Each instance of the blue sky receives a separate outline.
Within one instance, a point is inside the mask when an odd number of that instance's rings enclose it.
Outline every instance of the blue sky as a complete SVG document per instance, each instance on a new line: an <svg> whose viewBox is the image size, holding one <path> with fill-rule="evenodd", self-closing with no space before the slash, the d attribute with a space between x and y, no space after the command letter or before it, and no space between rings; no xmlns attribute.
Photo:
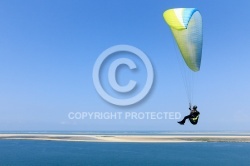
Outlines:
<svg viewBox="0 0 250 166"><path fill-rule="evenodd" d="M249 130L250 106L249 100L250 96L250 83L249 70L250 62L249 51L250 35L248 31L250 24L248 20L248 13L250 2L246 0L228 1L158 0L138 1L128 0L111 0L103 1L99 0L67 1L54 0L32 1L5 0L0 2L0 114L0 130L84 130L170 130L174 131L243 130ZM168 112L177 111L184 115L188 113L187 108L188 104L183 84L175 54L176 50L170 30L162 16L165 10L177 7L194 7L199 9L203 19L203 31L204 35L203 58L195 89L195 101L201 113L199 125L195 126L188 125L182 126L177 125L176 120L68 120L68 112L81 112L108 111L112 112L125 111L153 111L157 112L164 111ZM99 96L94 87L92 79L93 65L100 54L106 49L117 44L126 44L135 46L145 52L154 66L155 76L153 88L147 98L135 106L127 107L117 107L106 102ZM126 75L121 81L126 81L132 74L124 70L122 74ZM140 72L137 80L143 82L144 76Z"/></svg>

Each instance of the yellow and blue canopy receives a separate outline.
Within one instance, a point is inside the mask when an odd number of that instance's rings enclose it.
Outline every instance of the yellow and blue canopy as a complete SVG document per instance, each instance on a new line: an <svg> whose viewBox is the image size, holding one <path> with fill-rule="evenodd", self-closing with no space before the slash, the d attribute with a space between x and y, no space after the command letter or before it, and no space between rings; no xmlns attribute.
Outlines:
<svg viewBox="0 0 250 166"><path fill-rule="evenodd" d="M198 10L194 8L177 8L173 9L170 9L164 12L163 16L165 20L169 26L172 32L177 43L184 60L189 68L194 71L199 71L201 62L202 52L203 35L202 34L202 19L200 14Z"/></svg>

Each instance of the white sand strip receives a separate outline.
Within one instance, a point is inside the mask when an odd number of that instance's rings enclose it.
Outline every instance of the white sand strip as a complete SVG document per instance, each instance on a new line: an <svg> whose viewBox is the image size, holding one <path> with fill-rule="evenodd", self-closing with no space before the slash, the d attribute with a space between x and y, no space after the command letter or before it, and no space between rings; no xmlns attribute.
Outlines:
<svg viewBox="0 0 250 166"><path fill-rule="evenodd" d="M41 140L62 141L72 141L93 142L136 142L147 143L145 142L153 143L174 142L250 142L250 136L234 136L236 135L229 136L231 135L223 136L224 135L218 136L219 135L214 136L194 135L196 136L190 135L192 136L183 135L185 136L175 135L163 135L159 136L153 135L76 135L70 134L72 135L58 134L0 134L0 139L4 139L35 140Z"/></svg>

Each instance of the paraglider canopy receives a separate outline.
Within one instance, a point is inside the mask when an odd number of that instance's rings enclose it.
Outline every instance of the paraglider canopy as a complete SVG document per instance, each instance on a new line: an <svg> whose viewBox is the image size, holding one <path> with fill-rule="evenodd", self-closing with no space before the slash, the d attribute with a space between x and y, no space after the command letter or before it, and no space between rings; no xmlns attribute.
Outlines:
<svg viewBox="0 0 250 166"><path fill-rule="evenodd" d="M170 9L164 12L163 16L165 20L169 26L171 30L178 45L180 51L186 64L191 70L195 72L200 70L201 59L202 55L202 44L203 40L202 29L202 19L200 14L198 10L194 8L177 8L173 9Z"/></svg>

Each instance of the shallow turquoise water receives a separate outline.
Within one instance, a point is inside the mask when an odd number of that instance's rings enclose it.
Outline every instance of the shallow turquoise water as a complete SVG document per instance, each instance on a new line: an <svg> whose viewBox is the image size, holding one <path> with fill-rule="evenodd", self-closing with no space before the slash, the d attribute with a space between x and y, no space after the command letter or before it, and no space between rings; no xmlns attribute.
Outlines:
<svg viewBox="0 0 250 166"><path fill-rule="evenodd" d="M24 165L72 165L95 166L105 165L110 166L134 166L132 165L141 166L154 166L177 165L207 166L216 165L250 165L250 143L96 143L74 142L39 141L19 140L0 140L0 166L5 165L21 166Z"/></svg>

